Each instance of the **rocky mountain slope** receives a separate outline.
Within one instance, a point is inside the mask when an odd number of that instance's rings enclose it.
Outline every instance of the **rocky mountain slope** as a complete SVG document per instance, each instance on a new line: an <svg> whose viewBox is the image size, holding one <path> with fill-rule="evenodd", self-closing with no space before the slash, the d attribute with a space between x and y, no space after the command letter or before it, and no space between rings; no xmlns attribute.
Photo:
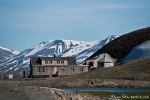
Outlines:
<svg viewBox="0 0 150 100"><path fill-rule="evenodd" d="M2 61L12 58L14 56L19 54L20 52L16 50L11 49L1 46L0 47L0 62L4 62Z"/></svg>
<svg viewBox="0 0 150 100"><path fill-rule="evenodd" d="M35 56L43 56L50 57L54 55L64 57L72 56L76 57L77 63L79 63L87 58L106 44L111 41L118 37L119 36L116 36L112 35L103 40L99 41L89 42L80 41L68 40L51 40L46 42L42 42L38 45L32 48L27 49L9 59L3 61L0 65L0 69L1 71L6 70L6 71L14 69L14 71L21 70L19 71L29 69L29 67L30 57Z"/></svg>

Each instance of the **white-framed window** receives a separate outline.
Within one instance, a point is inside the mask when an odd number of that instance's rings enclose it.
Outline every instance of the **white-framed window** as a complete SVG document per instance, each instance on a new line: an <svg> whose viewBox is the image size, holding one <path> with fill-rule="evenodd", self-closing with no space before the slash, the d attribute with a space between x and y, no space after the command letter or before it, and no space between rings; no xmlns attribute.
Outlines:
<svg viewBox="0 0 150 100"><path fill-rule="evenodd" d="M60 61L57 61L57 64L60 64Z"/></svg>
<svg viewBox="0 0 150 100"><path fill-rule="evenodd" d="M80 71L83 71L83 68L80 68Z"/></svg>
<svg viewBox="0 0 150 100"><path fill-rule="evenodd" d="M45 68L43 67L37 67L37 72L45 72Z"/></svg>
<svg viewBox="0 0 150 100"><path fill-rule="evenodd" d="M50 59L49 64L52 64L52 61Z"/></svg>
<svg viewBox="0 0 150 100"><path fill-rule="evenodd" d="M57 60L57 64L64 64L64 61L62 60L58 61Z"/></svg>
<svg viewBox="0 0 150 100"><path fill-rule="evenodd" d="M61 61L61 64L64 64L64 61Z"/></svg>
<svg viewBox="0 0 150 100"><path fill-rule="evenodd" d="M48 64L50 62L47 60L45 60L45 64Z"/></svg>
<svg viewBox="0 0 150 100"><path fill-rule="evenodd" d="M45 60L45 64L52 64L52 61L50 60Z"/></svg>
<svg viewBox="0 0 150 100"><path fill-rule="evenodd" d="M74 68L71 69L74 71Z"/></svg>

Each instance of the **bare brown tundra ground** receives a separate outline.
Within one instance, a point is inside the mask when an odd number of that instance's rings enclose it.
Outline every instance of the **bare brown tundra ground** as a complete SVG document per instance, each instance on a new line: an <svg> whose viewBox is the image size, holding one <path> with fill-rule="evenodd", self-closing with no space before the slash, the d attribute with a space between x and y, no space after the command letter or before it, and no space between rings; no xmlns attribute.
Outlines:
<svg viewBox="0 0 150 100"><path fill-rule="evenodd" d="M95 96L88 94L76 92L64 91L59 91L52 88L39 86L38 85L34 86L30 86L24 83L26 83L26 81L21 81L5 80L0 80L0 100L105 100L108 98L104 98L106 99L99 97L101 96ZM36 81L31 80L33 81L30 80L31 83ZM24 85L20 85L23 83Z"/></svg>
<svg viewBox="0 0 150 100"><path fill-rule="evenodd" d="M145 88L149 88L150 86L150 82L148 81L127 80L111 79L72 79L72 80L67 77L63 77L58 78L54 78L40 79L35 79L13 80L0 80L0 96L1 100L95 100L106 100L111 98L101 98L99 95L99 97L77 92L61 91L53 90L52 87L89 87L90 85L87 83L90 81L94 82L93 83L93 85L90 86L92 87L132 87L138 88L140 87Z"/></svg>

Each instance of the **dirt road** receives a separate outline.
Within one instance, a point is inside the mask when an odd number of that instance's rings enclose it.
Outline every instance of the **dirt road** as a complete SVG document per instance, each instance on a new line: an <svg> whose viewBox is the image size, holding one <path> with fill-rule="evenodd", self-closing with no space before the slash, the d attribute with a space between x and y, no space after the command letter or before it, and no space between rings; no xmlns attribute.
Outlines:
<svg viewBox="0 0 150 100"><path fill-rule="evenodd" d="M0 88L0 100L57 100L59 99L55 97L52 93L41 90L30 88L19 87L15 86L11 86L3 85L1 83Z"/></svg>

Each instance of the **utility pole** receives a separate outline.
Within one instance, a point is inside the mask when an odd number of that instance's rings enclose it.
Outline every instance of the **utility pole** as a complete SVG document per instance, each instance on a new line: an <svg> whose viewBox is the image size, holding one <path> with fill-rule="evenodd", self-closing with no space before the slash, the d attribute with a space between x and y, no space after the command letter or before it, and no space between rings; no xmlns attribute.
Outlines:
<svg viewBox="0 0 150 100"><path fill-rule="evenodd" d="M6 78L5 70L6 70L4 67L4 78Z"/></svg>

